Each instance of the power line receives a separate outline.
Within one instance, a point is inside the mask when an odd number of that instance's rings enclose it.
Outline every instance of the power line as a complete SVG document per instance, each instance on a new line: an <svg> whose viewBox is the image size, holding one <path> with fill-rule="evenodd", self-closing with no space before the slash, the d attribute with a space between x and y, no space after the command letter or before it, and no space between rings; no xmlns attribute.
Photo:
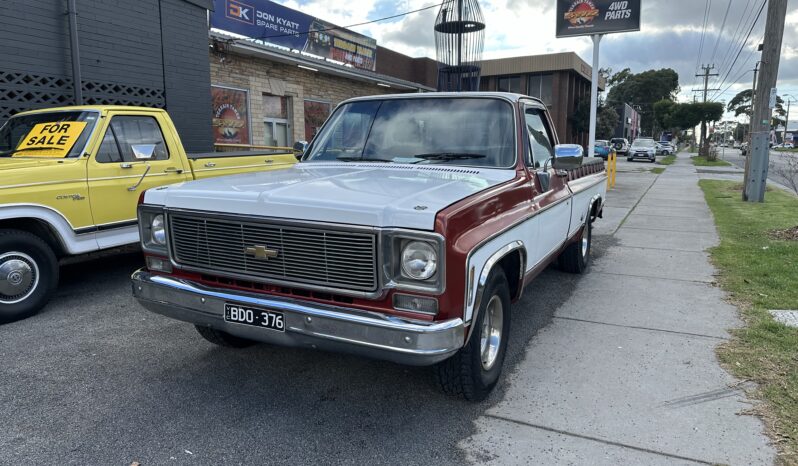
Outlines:
<svg viewBox="0 0 798 466"><path fill-rule="evenodd" d="M742 12L738 21L738 23L732 35L732 39L729 47L726 47L721 61L720 62L719 70L724 71L729 59L731 58L732 50L736 47L731 45L732 44L736 44L742 37L742 35L747 26L743 27L743 25L748 23L748 21L752 15L749 14L749 7L755 5L752 0L747 0L745 7ZM751 13L754 12L752 8Z"/></svg>
<svg viewBox="0 0 798 466"><path fill-rule="evenodd" d="M729 13L732 2L732 0L729 0L726 9L720 30L717 35L716 42L711 56L710 61L714 61L715 55L723 32L725 28L726 23Z"/></svg>
<svg viewBox="0 0 798 466"><path fill-rule="evenodd" d="M733 61L725 75L718 86L720 87L725 84L726 80L733 69L737 61L749 38L751 33L755 27L766 4L767 4L767 0L764 0L761 5L756 17L744 40L742 45L735 56Z"/></svg>
<svg viewBox="0 0 798 466"><path fill-rule="evenodd" d="M711 0L705 0L705 9L702 28L702 32L700 40L698 53L696 61L695 68L696 72L698 71L701 60L703 49L703 45L707 27L709 10L711 7ZM694 78L693 87L695 87L696 83L696 78Z"/></svg>
<svg viewBox="0 0 798 466"><path fill-rule="evenodd" d="M447 2L442 2L414 10L368 21L344 26L337 26L305 32L300 32L288 34L279 34L263 36L252 39L259 40L284 37L295 37L301 35L307 35L311 33L331 31L334 30L344 30L356 27L375 23L397 18L411 14L439 7ZM251 40L249 39L233 39L236 40Z"/></svg>

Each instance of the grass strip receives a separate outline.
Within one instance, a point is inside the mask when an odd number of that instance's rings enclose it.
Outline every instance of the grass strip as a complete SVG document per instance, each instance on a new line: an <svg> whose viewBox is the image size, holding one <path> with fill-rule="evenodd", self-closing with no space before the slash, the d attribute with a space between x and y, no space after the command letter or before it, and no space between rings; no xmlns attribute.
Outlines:
<svg viewBox="0 0 798 466"><path fill-rule="evenodd" d="M694 166L732 166L729 162L719 159L712 161L707 160L707 158L703 156L694 156L690 158L692 159Z"/></svg>
<svg viewBox="0 0 798 466"><path fill-rule="evenodd" d="M663 158L657 162L658 164L663 165L670 165L674 163L676 159L676 155L672 154Z"/></svg>
<svg viewBox="0 0 798 466"><path fill-rule="evenodd" d="M664 172L665 171L665 167L654 167L656 168L652 168L650 171L656 174L660 174Z"/></svg>
<svg viewBox="0 0 798 466"><path fill-rule="evenodd" d="M718 356L725 368L739 378L755 381L759 386L751 395L765 401L753 411L764 419L770 435L779 450L778 464L798 464L798 329L788 327L773 320L768 310L779 309L798 309L798 241L780 239L772 232L798 226L798 198L779 189L766 192L764 203L741 202L741 184L729 181L701 180L699 184L712 211L721 239L720 244L709 251L713 262L720 271L719 283L729 294L731 299L740 309L745 326L732 331L732 339L718 348Z"/></svg>

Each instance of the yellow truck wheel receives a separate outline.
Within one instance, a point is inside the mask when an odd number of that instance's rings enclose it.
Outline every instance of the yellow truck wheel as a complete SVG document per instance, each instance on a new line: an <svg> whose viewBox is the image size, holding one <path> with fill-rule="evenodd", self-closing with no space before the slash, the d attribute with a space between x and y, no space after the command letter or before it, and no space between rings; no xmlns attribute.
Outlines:
<svg viewBox="0 0 798 466"><path fill-rule="evenodd" d="M51 248L39 237L26 231L10 230L0 230L0 323L7 323L26 318L34 314L47 304L56 289L59 271L57 259Z"/></svg>

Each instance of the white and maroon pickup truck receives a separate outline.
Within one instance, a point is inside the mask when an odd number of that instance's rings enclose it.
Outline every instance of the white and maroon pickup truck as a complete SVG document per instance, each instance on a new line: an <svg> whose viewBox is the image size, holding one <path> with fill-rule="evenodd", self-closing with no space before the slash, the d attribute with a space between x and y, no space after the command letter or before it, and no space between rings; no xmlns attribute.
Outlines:
<svg viewBox="0 0 798 466"><path fill-rule="evenodd" d="M473 400L484 399L499 379L511 323L510 307L536 275L553 262L568 272L584 272L590 258L592 221L601 216L606 189L606 175L601 158L583 159L580 146L559 145L544 104L533 98L505 93L428 93L351 99L339 105L296 165L286 170L230 176L147 190L139 207L140 235L148 266L132 274L134 295L148 310L195 324L200 336L219 345L240 347L259 342L350 352L412 365L434 365L443 390Z"/></svg>

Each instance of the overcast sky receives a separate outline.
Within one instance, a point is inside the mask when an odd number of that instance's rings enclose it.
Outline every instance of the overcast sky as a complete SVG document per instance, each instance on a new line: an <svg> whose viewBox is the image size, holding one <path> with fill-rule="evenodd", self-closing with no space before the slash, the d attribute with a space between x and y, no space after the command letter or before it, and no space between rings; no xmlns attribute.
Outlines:
<svg viewBox="0 0 798 466"><path fill-rule="evenodd" d="M760 58L755 45L761 42L765 30L766 6L733 68L729 68L753 22L763 0L643 0L641 32L606 35L601 44L600 65L617 71L627 67L635 72L666 67L675 69L680 77L681 92L679 98L684 101L692 100L692 90L701 87L700 79L695 77L697 65L714 63L720 76L710 81L710 88L720 88L726 92L715 96L715 100L728 100L741 90L751 86L753 65ZM592 58L591 41L587 38L555 39L554 0L480 0L487 25L484 59L568 51L574 51L589 63ZM373 20L440 3L440 0L350 0L332 3L328 0L276 0L280 3L342 26ZM433 27L437 7L391 20L357 27L351 29L375 38L380 45L413 56L435 57ZM793 94L798 100L798 0L789 0L778 83L779 94ZM699 52L702 36L705 9L709 4L710 8L700 59ZM798 125L798 101L790 119L792 127Z"/></svg>

